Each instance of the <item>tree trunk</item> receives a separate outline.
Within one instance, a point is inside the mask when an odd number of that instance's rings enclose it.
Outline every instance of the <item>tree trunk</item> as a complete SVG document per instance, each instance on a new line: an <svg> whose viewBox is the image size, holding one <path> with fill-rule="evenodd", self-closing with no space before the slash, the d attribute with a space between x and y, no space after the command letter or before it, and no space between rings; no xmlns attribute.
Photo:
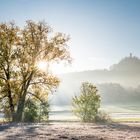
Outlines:
<svg viewBox="0 0 140 140"><path fill-rule="evenodd" d="M10 78L10 74L8 73L6 73L7 81L6 80L7 87L7 91L9 103L11 116L12 118L12 122L14 118L14 112L15 114L14 110L15 112L14 107L12 95L10 83L9 84Z"/></svg>
<svg viewBox="0 0 140 140"><path fill-rule="evenodd" d="M22 119L24 108L25 102L26 94L24 91L24 95L19 99L19 101L17 109L15 116L14 121L19 122L23 121L22 120Z"/></svg>
<svg viewBox="0 0 140 140"><path fill-rule="evenodd" d="M29 77L28 78L28 79L24 84L21 90L21 95L19 99L16 113L15 120L17 122L21 122L22 120L22 118L24 110L25 102L28 88L30 84L31 78L32 80L33 71L32 71Z"/></svg>
<svg viewBox="0 0 140 140"><path fill-rule="evenodd" d="M8 96L10 109L12 120L13 121L15 116L14 113L15 115L13 102L11 95L11 92L12 91L8 90Z"/></svg>

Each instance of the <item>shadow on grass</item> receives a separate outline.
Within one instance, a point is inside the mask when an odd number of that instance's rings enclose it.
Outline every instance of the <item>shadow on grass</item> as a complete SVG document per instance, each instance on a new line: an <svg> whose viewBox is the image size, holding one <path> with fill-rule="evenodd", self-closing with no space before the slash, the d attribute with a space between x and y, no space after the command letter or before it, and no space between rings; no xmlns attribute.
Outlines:
<svg viewBox="0 0 140 140"><path fill-rule="evenodd" d="M118 131L127 132L125 131L132 132L140 132L140 122L135 122L137 123L131 122L128 123L124 122L119 122L121 123L117 122L98 122L94 123L87 123L85 124L93 126L97 125L97 129L104 129L112 131Z"/></svg>
<svg viewBox="0 0 140 140"><path fill-rule="evenodd" d="M79 137L76 135L69 133L69 131L68 126L64 131L63 133L61 130L61 125L56 128L56 127L57 126L53 127L50 126L54 124L40 124L36 125L32 123L33 124L27 123L29 124L9 124L1 126L0 127L1 131L6 131L5 134L6 134L5 138L8 140L28 139L41 139L48 140L46 139L53 140L65 140L63 139L70 140L86 140L84 139L90 140L94 139L95 140L102 140L96 136L92 135L92 136L89 135L87 139L87 136L81 136ZM60 123L65 124L65 122L62 122ZM73 123L75 123L74 121Z"/></svg>
<svg viewBox="0 0 140 140"><path fill-rule="evenodd" d="M66 122L59 122L60 124L59 126L55 125L58 124L54 122L55 126L56 127L52 127L53 125L53 123L26 123L18 124L14 123L10 124L0 125L0 131L6 131L6 139L14 140L19 139L47 139L47 138L55 140L63 139L72 140L103 140L107 139L103 136L97 136L93 133L92 135L86 135L78 136L75 134L70 132L69 130L74 128L70 127L69 129L69 126L71 126L71 123L76 123L81 125L86 125L90 126L90 129L104 130L107 131L119 131L124 132L126 131L131 133L136 132L140 132L140 125L137 125L137 123L131 125L131 123L89 123L71 122L67 124L69 125L65 128L63 133L62 134L61 127L61 123L64 124L66 123L66 125L68 121ZM84 128L84 127L82 128L83 130ZM80 128L82 127L78 127ZM49 138L50 137L52 138Z"/></svg>
<svg viewBox="0 0 140 140"><path fill-rule="evenodd" d="M36 131L39 127L34 124L25 124L19 123L21 124L15 123L10 123L12 124L8 124L6 125L0 126L0 130L2 131L6 131L4 132L8 134L6 134L6 139L10 140L27 139L33 138L37 136L38 134L38 132Z"/></svg>
<svg viewBox="0 0 140 140"><path fill-rule="evenodd" d="M10 129L12 127L16 127L17 125L17 123L2 123L4 124L0 124L0 131L5 131L6 129Z"/></svg>
<svg viewBox="0 0 140 140"><path fill-rule="evenodd" d="M137 132L135 131L140 132L140 125L136 125L138 124L136 122L135 125L131 125L131 123L112 123L108 125L109 128L114 129L120 131L126 131ZM133 124L134 124L134 123L133 122Z"/></svg>

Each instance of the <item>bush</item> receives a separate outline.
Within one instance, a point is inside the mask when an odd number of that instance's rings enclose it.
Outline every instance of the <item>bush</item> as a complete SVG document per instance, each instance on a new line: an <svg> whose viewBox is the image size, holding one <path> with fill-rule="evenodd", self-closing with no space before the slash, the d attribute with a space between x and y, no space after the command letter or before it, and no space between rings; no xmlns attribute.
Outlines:
<svg viewBox="0 0 140 140"><path fill-rule="evenodd" d="M48 121L49 117L49 104L47 100L46 102L42 102L40 105L40 111L39 118L39 122L46 121Z"/></svg>
<svg viewBox="0 0 140 140"><path fill-rule="evenodd" d="M36 122L38 118L38 107L34 101L33 103L33 100L28 99L25 104L24 116L23 120L25 121L23 122Z"/></svg>
<svg viewBox="0 0 140 140"><path fill-rule="evenodd" d="M102 111L99 111L95 117L95 121L98 122L104 123L109 122L111 122L111 120L110 116L106 113Z"/></svg>
<svg viewBox="0 0 140 140"><path fill-rule="evenodd" d="M4 112L4 117L9 123L11 120L11 113L9 108L4 107L3 114Z"/></svg>
<svg viewBox="0 0 140 140"><path fill-rule="evenodd" d="M93 83L84 82L81 87L81 92L80 90L81 94L79 96L75 96L72 100L73 111L75 115L79 117L82 121L87 122L91 122L95 121L95 118L98 112L98 110L100 106L100 95L98 93L97 87L92 84Z"/></svg>
<svg viewBox="0 0 140 140"><path fill-rule="evenodd" d="M24 116L23 118L24 122L38 122L47 121L49 117L49 105L47 101L45 102L39 103L33 100L29 99L28 98L25 104Z"/></svg>

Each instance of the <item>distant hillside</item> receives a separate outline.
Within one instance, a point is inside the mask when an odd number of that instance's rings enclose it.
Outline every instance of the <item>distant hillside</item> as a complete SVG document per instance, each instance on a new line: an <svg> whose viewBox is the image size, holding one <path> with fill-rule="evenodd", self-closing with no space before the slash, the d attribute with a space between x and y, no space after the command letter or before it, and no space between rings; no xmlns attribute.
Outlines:
<svg viewBox="0 0 140 140"><path fill-rule="evenodd" d="M77 82L88 81L90 81L96 83L104 83L109 82L118 83L124 86L129 86L138 87L136 86L140 85L140 59L137 57L131 55L128 57L123 58L118 64L111 65L109 70L106 69L102 70L94 70L78 72L69 73L61 75L60 74L60 78L63 80L61 81L72 81L76 79Z"/></svg>
<svg viewBox="0 0 140 140"><path fill-rule="evenodd" d="M91 82L97 85L101 94L102 102L105 103L115 103L113 104L119 103L123 103L132 102L130 103L139 102L140 100L140 73L140 60L138 57L132 56L132 54L129 55L131 56L123 58L118 64L116 64L112 65L108 71L107 69L101 70L93 70L80 72L76 72L60 75L61 83L59 88L56 94L53 98L53 103L60 104L70 104L72 96L79 93L79 89L82 82L87 81Z"/></svg>
<svg viewBox="0 0 140 140"><path fill-rule="evenodd" d="M130 54L130 57L126 57L121 60L118 64L115 64L111 66L111 71L129 73L134 74L136 71L136 74L139 74L140 70L140 59L137 57L131 55L133 54Z"/></svg>

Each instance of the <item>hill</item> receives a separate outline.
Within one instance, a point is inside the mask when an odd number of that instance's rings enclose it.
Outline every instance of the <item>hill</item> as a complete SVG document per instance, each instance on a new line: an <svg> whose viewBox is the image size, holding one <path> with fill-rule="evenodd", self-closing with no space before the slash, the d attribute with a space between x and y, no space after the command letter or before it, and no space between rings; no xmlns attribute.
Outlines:
<svg viewBox="0 0 140 140"><path fill-rule="evenodd" d="M105 69L101 70L94 70L78 72L69 73L60 75L61 83L59 88L56 94L53 98L53 103L58 104L70 104L71 99L74 95L79 93L79 88L82 82L87 81L91 82L97 85L100 93L101 93L102 101L104 103L131 103L139 102L140 100L140 85L140 60L138 57L130 55L130 56L123 58L119 63L111 65L109 70Z"/></svg>

